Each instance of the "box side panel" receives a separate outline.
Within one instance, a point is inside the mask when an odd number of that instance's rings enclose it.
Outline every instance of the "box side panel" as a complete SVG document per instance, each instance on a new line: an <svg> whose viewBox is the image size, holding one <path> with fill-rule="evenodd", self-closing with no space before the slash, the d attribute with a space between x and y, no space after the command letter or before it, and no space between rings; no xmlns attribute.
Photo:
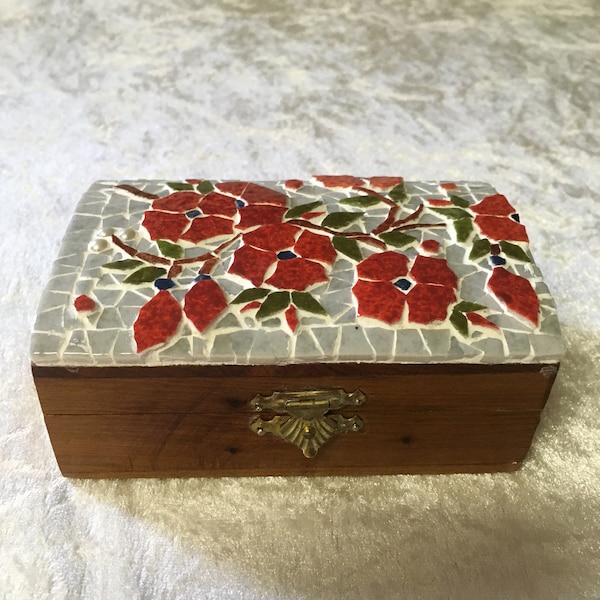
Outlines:
<svg viewBox="0 0 600 600"><path fill-rule="evenodd" d="M479 375L419 374L370 379L336 376L320 377L315 379L274 377L201 378L71 379L37 378L36 382L50 437L63 474L76 477L111 477L221 475L277 475L376 474L411 472L476 472L514 469L523 460L529 447L553 379L540 371L520 373L483 373ZM306 459L298 448L272 435L258 436L249 427L257 416L248 404L257 392L267 396L276 391L343 387L348 393L360 388L368 396L365 405L340 409L345 417L360 416L365 423L364 430L338 435L325 444L314 458ZM269 420L273 415L265 411L261 418Z"/></svg>

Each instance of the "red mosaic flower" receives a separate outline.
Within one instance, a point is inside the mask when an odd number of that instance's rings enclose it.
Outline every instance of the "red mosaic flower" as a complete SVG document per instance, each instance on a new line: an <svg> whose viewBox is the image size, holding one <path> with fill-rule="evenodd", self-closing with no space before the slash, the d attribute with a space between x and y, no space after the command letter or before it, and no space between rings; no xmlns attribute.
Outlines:
<svg viewBox="0 0 600 600"><path fill-rule="evenodd" d="M227 301L223 292L218 284L213 279L207 279L196 282L192 288L186 293L184 303L184 311L186 315L198 330L202 332L216 319L227 306Z"/></svg>
<svg viewBox="0 0 600 600"><path fill-rule="evenodd" d="M303 258L295 258L291 259L278 261L275 272L265 283L277 288L302 291L319 282L328 280L324 267L320 264Z"/></svg>
<svg viewBox="0 0 600 600"><path fill-rule="evenodd" d="M74 308L79 312L87 312L92 311L96 307L96 303L93 299L86 295L79 295L74 301Z"/></svg>
<svg viewBox="0 0 600 600"><path fill-rule="evenodd" d="M474 220L479 229L481 234L492 240L499 241L504 240L529 242L529 240L524 226L508 216L516 212L505 196L499 194L495 194L484 198L478 203L470 207L471 211L477 214Z"/></svg>
<svg viewBox="0 0 600 600"><path fill-rule="evenodd" d="M181 307L175 298L167 290L162 290L157 294L142 307L133 326L135 339L138 353L164 342L173 336L177 330L182 317Z"/></svg>
<svg viewBox="0 0 600 600"><path fill-rule="evenodd" d="M149 210L145 212L142 224L148 232L152 240L162 239L177 242L180 238L183 232L189 224L189 219L184 215L164 212L160 211Z"/></svg>
<svg viewBox="0 0 600 600"><path fill-rule="evenodd" d="M209 216L194 219L186 233L181 236L181 239L194 243L198 243L205 240L220 236L231 234L233 233L233 220L222 217L209 215Z"/></svg>
<svg viewBox="0 0 600 600"><path fill-rule="evenodd" d="M441 258L428 257L420 255L416 257L410 273L413 279L419 283L432 284L446 286L453 288L457 288L457 276L448 266L446 260Z"/></svg>
<svg viewBox="0 0 600 600"><path fill-rule="evenodd" d="M333 246L329 237L324 235L317 234L305 229L298 239L293 249L299 256L328 264L332 264L337 257L337 252Z"/></svg>
<svg viewBox="0 0 600 600"><path fill-rule="evenodd" d="M313 178L327 188L344 188L344 189L364 186L364 180L361 178L345 175L334 176L324 175L318 175Z"/></svg>
<svg viewBox="0 0 600 600"><path fill-rule="evenodd" d="M403 183L404 181L403 177L397 177L375 176L367 179L368 187L372 189L385 190L394 187Z"/></svg>
<svg viewBox="0 0 600 600"><path fill-rule="evenodd" d="M531 284L528 280L501 267L496 267L493 271L492 275L488 281L488 287L497 298L510 310L526 319L534 325L538 325L539 311L539 299Z"/></svg>
<svg viewBox="0 0 600 600"><path fill-rule="evenodd" d="M403 254L393 251L387 251L377 254L373 254L361 262L357 266L357 271L359 278L378 281L390 281L406 275L408 271L408 258Z"/></svg>
<svg viewBox="0 0 600 600"><path fill-rule="evenodd" d="M254 286L260 286L264 281L266 272L277 260L275 253L254 248L255 247L243 245L234 252L234 260L229 269L230 273L238 275L252 282Z"/></svg>
<svg viewBox="0 0 600 600"><path fill-rule="evenodd" d="M418 283L409 291L406 297L409 309L408 317L411 322L426 324L436 321L440 321L445 320L448 314L448 308L456 299L455 291L449 287L438 285L430 285Z"/></svg>
<svg viewBox="0 0 600 600"><path fill-rule="evenodd" d="M196 192L188 191L177 191L165 197L156 199L152 204L152 209L179 213L183 213L193 209L197 208L202 196Z"/></svg>
<svg viewBox="0 0 600 600"><path fill-rule="evenodd" d="M238 209L234 199L229 196L226 196L217 192L211 192L203 198L199 204L199 207L204 214L209 215L217 215L231 217L235 216Z"/></svg>
<svg viewBox="0 0 600 600"><path fill-rule="evenodd" d="M249 245L264 250L269 250L275 252L292 247L300 230L297 226L286 223L279 223L277 224L265 225L243 235L244 244Z"/></svg>
<svg viewBox="0 0 600 600"><path fill-rule="evenodd" d="M405 295L401 292L389 281L369 281L360 280L353 286L352 291L358 302L358 314L362 316L375 318L386 323L391 324L398 322L402 316L406 299Z"/></svg>
<svg viewBox="0 0 600 600"><path fill-rule="evenodd" d="M284 215L288 210L286 206L260 205L249 205L239 209L240 221L237 226L240 229L245 230L256 226L277 223L281 223Z"/></svg>

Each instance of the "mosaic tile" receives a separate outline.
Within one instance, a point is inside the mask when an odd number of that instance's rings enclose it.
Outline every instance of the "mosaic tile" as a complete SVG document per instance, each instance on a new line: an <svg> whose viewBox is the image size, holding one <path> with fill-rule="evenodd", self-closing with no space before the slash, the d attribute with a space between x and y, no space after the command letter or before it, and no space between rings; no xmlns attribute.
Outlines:
<svg viewBox="0 0 600 600"><path fill-rule="evenodd" d="M96 182L78 204L41 300L32 341L32 358L36 364L81 365L148 365L202 363L253 364L317 361L452 362L557 361L564 351L554 302L530 253L527 234L514 205L485 182L406 182L397 177L317 176L310 181L291 180L259 183L213 180Z"/></svg>

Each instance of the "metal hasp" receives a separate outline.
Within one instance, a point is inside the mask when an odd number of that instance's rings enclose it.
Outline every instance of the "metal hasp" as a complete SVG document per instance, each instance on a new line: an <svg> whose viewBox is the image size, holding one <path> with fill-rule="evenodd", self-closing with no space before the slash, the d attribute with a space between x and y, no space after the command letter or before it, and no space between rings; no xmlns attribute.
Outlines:
<svg viewBox="0 0 600 600"><path fill-rule="evenodd" d="M314 458L322 445L338 434L358 431L364 427L364 421L357 415L347 418L339 414L326 414L331 410L338 410L346 406L358 406L366 403L367 397L360 389L350 394L340 388L304 391L277 391L268 397L257 394L250 402L252 409L258 412L270 411L282 416L275 416L268 420L257 418L249 426L257 435L273 434L298 447L307 458Z"/></svg>

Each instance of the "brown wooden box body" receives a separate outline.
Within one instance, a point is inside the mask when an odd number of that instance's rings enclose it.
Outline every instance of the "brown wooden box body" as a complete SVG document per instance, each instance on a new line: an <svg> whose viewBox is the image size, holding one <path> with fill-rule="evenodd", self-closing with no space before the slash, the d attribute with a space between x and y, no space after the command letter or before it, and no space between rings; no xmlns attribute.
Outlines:
<svg viewBox="0 0 600 600"><path fill-rule="evenodd" d="M342 364L238 367L81 368L75 373L59 368L34 367L35 380L55 454L64 475L74 477L160 477L208 475L351 475L409 473L444 473L509 471L518 468L528 451L559 365L394 365ZM256 417L249 402L257 393L268 395L275 391L341 388L349 392L360 389L368 396L365 405L339 410L347 417L357 414L366 422L362 431L340 434L325 444L314 458L305 458L297 447L272 435L258 436L249 426Z"/></svg>

